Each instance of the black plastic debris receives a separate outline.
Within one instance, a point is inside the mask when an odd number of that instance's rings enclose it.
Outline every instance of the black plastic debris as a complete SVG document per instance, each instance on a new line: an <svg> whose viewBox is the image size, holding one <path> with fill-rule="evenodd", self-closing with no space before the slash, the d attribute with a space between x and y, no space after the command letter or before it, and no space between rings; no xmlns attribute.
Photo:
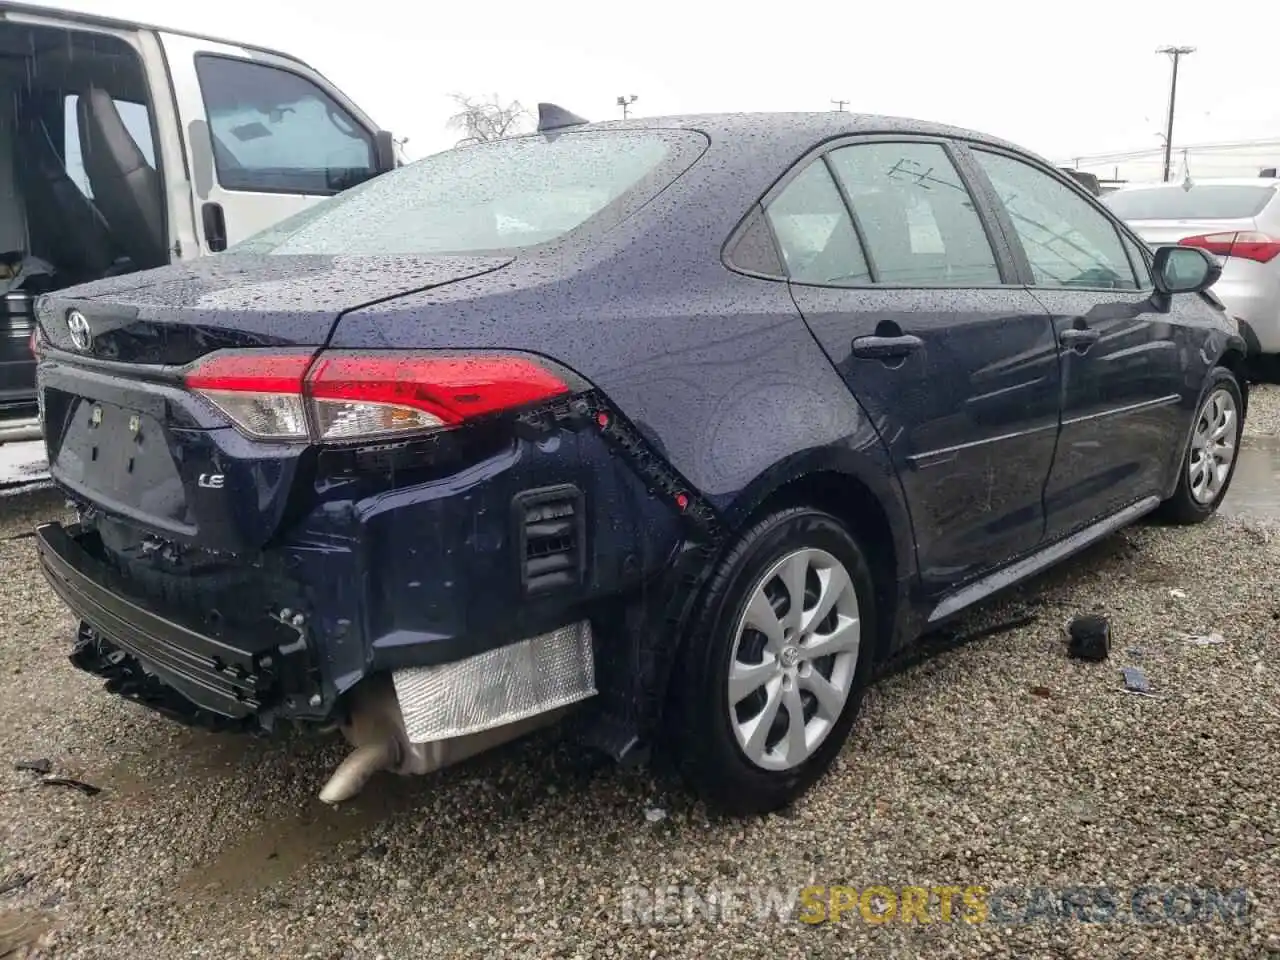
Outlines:
<svg viewBox="0 0 1280 960"><path fill-rule="evenodd" d="M63 786L76 789L88 796L94 796L101 792L101 788L73 778L58 776L46 776L39 781L41 785Z"/></svg>
<svg viewBox="0 0 1280 960"><path fill-rule="evenodd" d="M1109 657L1111 640L1108 620L1104 616L1094 615L1080 615L1072 618L1066 626L1069 640L1068 651L1071 656L1080 659L1097 662L1105 660Z"/></svg>
<svg viewBox="0 0 1280 960"><path fill-rule="evenodd" d="M52 769L52 761L46 758L41 758L32 760L21 760L14 762L14 770L21 771L31 772L43 775L50 773Z"/></svg>

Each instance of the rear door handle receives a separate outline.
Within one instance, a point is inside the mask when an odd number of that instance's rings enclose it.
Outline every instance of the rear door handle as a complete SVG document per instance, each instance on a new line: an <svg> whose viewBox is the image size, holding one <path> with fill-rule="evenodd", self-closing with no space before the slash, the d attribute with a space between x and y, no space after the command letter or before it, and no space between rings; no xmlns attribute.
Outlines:
<svg viewBox="0 0 1280 960"><path fill-rule="evenodd" d="M1100 331L1087 328L1070 328L1060 332L1060 340L1064 346L1072 348L1079 346L1086 346L1095 342L1100 339Z"/></svg>
<svg viewBox="0 0 1280 960"><path fill-rule="evenodd" d="M863 359L879 359L883 360L904 358L920 349L924 345L920 337L908 334L893 336L865 336L854 339L852 343L852 356Z"/></svg>

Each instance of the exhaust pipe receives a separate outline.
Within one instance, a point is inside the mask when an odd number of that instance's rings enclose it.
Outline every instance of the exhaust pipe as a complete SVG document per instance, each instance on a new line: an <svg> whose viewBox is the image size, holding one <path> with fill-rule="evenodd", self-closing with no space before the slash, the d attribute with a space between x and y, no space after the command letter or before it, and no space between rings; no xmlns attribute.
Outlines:
<svg viewBox="0 0 1280 960"><path fill-rule="evenodd" d="M369 680L353 691L348 722L342 726L342 733L353 749L333 773L320 792L319 799L326 804L334 805L352 799L362 790L374 773L384 769L404 776L426 774L454 764L556 722L569 710L569 706L554 709L514 722L462 736L420 743L410 743L391 676L382 675Z"/></svg>
<svg viewBox="0 0 1280 960"><path fill-rule="evenodd" d="M358 747L346 757L324 786L319 795L320 801L333 805L343 802L357 795L375 772L393 767L396 760L396 743L390 740L379 743L369 743Z"/></svg>

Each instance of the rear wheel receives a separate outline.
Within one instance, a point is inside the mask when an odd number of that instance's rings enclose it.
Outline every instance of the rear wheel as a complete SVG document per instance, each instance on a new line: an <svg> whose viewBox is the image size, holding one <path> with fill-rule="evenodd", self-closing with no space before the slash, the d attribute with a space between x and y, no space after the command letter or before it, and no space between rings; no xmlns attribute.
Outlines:
<svg viewBox="0 0 1280 960"><path fill-rule="evenodd" d="M1181 465L1178 487L1173 496L1162 504L1161 514L1171 522L1187 525L1203 522L1216 511L1227 493L1235 469L1243 427L1243 397L1236 377L1229 369L1218 367L1213 370L1208 387L1193 424L1191 439Z"/></svg>
<svg viewBox="0 0 1280 960"><path fill-rule="evenodd" d="M790 803L830 766L854 721L869 671L875 628L874 593L869 566L862 549L838 519L811 508L793 508L768 515L743 534L720 563L700 607L674 677L673 743L686 779L713 806L732 814L768 812Z"/></svg>

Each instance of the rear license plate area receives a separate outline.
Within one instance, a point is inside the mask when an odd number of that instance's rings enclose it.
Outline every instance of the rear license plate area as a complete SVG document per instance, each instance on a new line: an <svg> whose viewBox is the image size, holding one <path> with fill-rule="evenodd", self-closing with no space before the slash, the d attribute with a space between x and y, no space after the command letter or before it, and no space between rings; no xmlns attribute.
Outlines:
<svg viewBox="0 0 1280 960"><path fill-rule="evenodd" d="M53 465L61 478L107 500L171 520L186 520L185 492L161 424L152 416L111 403L76 397L73 401Z"/></svg>

